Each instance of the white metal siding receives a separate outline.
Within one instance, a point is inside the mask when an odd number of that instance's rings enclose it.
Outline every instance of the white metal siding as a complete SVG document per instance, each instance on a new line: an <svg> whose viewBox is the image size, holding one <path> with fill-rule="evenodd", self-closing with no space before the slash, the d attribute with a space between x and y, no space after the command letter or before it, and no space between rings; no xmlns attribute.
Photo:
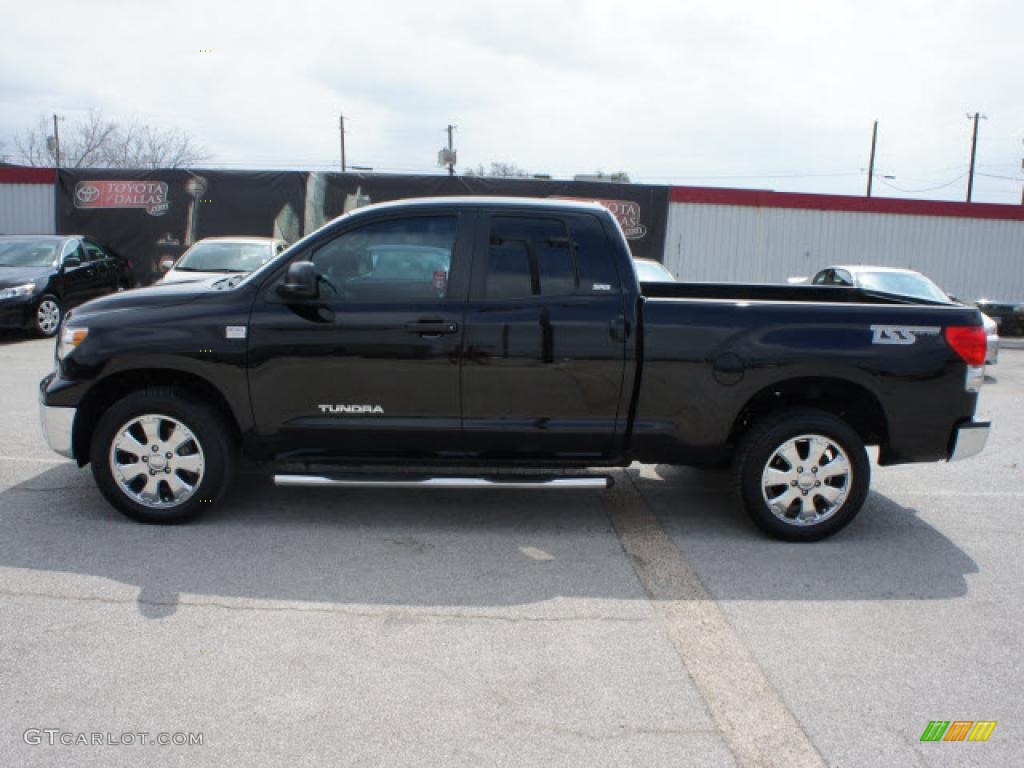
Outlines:
<svg viewBox="0 0 1024 768"><path fill-rule="evenodd" d="M831 264L866 264L910 268L925 273L947 291L966 300L983 297L1014 299L1024 296L1024 221L872 213L683 203L670 203L664 262L681 281L784 282L789 276L809 276Z"/></svg>
<svg viewBox="0 0 1024 768"><path fill-rule="evenodd" d="M0 234L55 234L54 184L33 183L29 184L9 183L0 183Z"/></svg>

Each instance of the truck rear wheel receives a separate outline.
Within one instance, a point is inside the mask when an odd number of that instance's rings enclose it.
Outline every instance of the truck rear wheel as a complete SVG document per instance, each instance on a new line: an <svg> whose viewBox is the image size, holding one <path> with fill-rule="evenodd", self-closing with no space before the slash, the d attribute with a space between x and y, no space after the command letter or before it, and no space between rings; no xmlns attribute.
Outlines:
<svg viewBox="0 0 1024 768"><path fill-rule="evenodd" d="M808 408L794 408L777 413L754 426L743 439L735 458L735 470L741 498L749 515L760 528L778 538L791 541L812 541L830 536L848 524L858 513L866 498L870 483L870 465L862 439L846 422L826 412Z"/></svg>
<svg viewBox="0 0 1024 768"><path fill-rule="evenodd" d="M110 503L127 516L140 522L162 524L182 523L195 518L221 495L230 482L233 471L235 449L231 434L220 413L206 403L195 402L172 389L145 389L129 395L109 408L99 421L93 433L90 455L93 474L100 490Z"/></svg>

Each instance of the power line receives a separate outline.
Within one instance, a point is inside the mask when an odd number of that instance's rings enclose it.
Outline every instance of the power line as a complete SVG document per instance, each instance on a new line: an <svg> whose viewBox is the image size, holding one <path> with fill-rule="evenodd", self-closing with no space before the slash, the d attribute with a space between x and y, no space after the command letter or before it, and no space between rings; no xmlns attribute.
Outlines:
<svg viewBox="0 0 1024 768"><path fill-rule="evenodd" d="M902 188L890 183L882 178L882 183L898 191L906 193L918 193L932 191L948 187L956 183L965 177L968 174L964 173L949 181L942 184L930 187L918 189L908 189Z"/></svg>
<svg viewBox="0 0 1024 768"><path fill-rule="evenodd" d="M985 177L989 178L1010 180L1019 182L1024 180L1020 175L1016 177L978 172L976 175Z"/></svg>

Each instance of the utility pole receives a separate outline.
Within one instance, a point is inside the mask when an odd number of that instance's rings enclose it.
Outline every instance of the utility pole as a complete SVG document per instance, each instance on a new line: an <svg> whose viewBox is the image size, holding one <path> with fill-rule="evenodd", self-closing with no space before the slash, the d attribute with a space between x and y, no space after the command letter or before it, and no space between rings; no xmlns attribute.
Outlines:
<svg viewBox="0 0 1024 768"><path fill-rule="evenodd" d="M453 131L457 126L450 124L447 127L449 157L448 162L449 176L454 176L455 156L453 146Z"/></svg>
<svg viewBox="0 0 1024 768"><path fill-rule="evenodd" d="M341 171L346 173L346 157L345 140L344 117L342 113L339 117L340 150L341 160Z"/></svg>
<svg viewBox="0 0 1024 768"><path fill-rule="evenodd" d="M973 183L975 171L975 165L977 142L979 119L988 119L985 115L975 112L972 117L971 113L966 114L968 118L974 121L972 138L967 192L966 200L969 204L972 200Z"/></svg>
<svg viewBox="0 0 1024 768"><path fill-rule="evenodd" d="M866 196L871 198L875 161L878 126L878 121L874 120L869 163Z"/></svg>
<svg viewBox="0 0 1024 768"><path fill-rule="evenodd" d="M60 168L60 146L59 141L58 118L58 114L53 114L54 140L55 168Z"/></svg>

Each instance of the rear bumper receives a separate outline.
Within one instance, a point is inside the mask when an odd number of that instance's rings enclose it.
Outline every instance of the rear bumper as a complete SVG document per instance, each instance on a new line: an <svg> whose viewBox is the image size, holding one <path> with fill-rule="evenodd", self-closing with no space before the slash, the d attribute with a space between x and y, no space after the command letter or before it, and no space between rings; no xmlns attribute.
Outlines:
<svg viewBox="0 0 1024 768"><path fill-rule="evenodd" d="M45 440L50 449L62 456L74 459L73 445L72 441L74 421L77 413L77 408L71 407L49 406L45 404L44 399L46 385L52 376L42 380L39 396L39 414L41 429Z"/></svg>
<svg viewBox="0 0 1024 768"><path fill-rule="evenodd" d="M968 458L978 454L984 449L990 432L991 422L975 422L971 421L960 425L954 431L952 439L952 447L950 452L949 461L956 461Z"/></svg>
<svg viewBox="0 0 1024 768"><path fill-rule="evenodd" d="M998 362L999 352L999 337L998 333L988 334L986 341L986 357L985 361L986 365L994 365Z"/></svg>

